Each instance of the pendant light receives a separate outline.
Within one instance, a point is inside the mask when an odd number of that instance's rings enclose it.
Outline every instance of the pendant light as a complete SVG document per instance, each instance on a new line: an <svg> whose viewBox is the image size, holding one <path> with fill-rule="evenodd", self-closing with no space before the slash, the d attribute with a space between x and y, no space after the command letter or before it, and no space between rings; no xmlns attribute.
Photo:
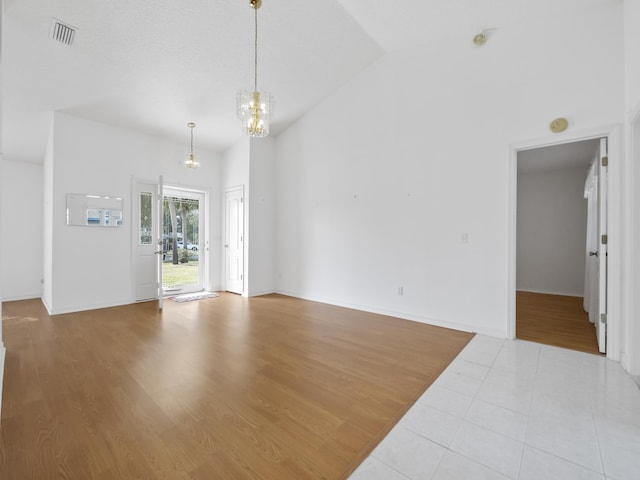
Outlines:
<svg viewBox="0 0 640 480"><path fill-rule="evenodd" d="M193 151L193 130L197 124L191 122L187 124L191 131L190 135L191 139L190 144L190 153L187 157L184 163L185 167L188 168L194 169L198 168L200 164L195 158Z"/></svg>
<svg viewBox="0 0 640 480"><path fill-rule="evenodd" d="M252 137L266 137L269 133L269 124L273 116L274 99L268 92L259 92L257 86L257 68L258 62L257 58L258 42L258 26L257 13L262 4L261 0L250 0L250 5L254 10L255 23L254 50L254 86L253 90L240 90L237 95L236 101L237 105L237 114L242 123L242 128L244 133Z"/></svg>

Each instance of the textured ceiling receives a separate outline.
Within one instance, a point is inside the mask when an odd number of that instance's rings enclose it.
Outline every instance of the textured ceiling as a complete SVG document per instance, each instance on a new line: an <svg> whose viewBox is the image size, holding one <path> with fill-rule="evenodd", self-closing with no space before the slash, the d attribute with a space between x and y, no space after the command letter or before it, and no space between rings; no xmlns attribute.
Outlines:
<svg viewBox="0 0 640 480"><path fill-rule="evenodd" d="M3 154L7 159L41 161L44 154L52 111L61 111L103 122L188 142L188 121L196 122L195 145L221 151L240 138L240 125L235 116L235 95L239 88L251 87L253 76L253 11L246 0L4 0L3 30ZM276 135L386 51L445 40L455 35L471 36L483 28L497 28L532 18L614 3L620 0L350 0L264 0L259 13L259 88L270 91L276 99L275 120L271 132ZM78 28L73 46L61 46L48 38L52 16Z"/></svg>
<svg viewBox="0 0 640 480"><path fill-rule="evenodd" d="M51 111L57 110L187 142L189 133L186 123L196 121L196 145L222 151L241 136L240 124L235 115L235 97L238 89L253 85L253 13L248 0L184 0L180 1L134 0L21 0L8 3L5 8L3 36L4 153L6 158L24 159L41 158L45 149ZM381 55L381 49L336 1L309 2L286 0L266 0L259 12L259 88L270 91L276 99L276 119L271 131L276 134ZM48 38L52 16L77 28L74 44L69 47L58 44Z"/></svg>

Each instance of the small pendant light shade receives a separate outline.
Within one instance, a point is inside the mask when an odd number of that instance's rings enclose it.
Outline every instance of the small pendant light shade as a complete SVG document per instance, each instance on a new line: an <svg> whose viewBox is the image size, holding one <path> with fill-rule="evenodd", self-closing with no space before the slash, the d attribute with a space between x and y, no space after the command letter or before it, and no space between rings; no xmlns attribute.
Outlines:
<svg viewBox="0 0 640 480"><path fill-rule="evenodd" d="M190 135L191 139L190 144L190 153L184 162L184 166L187 168L195 169L199 167L200 165L196 159L193 150L193 130L196 125L192 122L187 124L191 131Z"/></svg>

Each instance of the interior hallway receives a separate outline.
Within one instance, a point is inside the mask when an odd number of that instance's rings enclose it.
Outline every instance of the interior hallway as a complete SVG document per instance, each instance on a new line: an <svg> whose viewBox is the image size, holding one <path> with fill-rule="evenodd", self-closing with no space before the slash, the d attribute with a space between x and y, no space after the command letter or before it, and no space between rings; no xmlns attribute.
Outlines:
<svg viewBox="0 0 640 480"><path fill-rule="evenodd" d="M588 318L588 314L583 310L583 297L555 295L518 291L516 295L516 335L518 339L566 348L583 352L599 354L595 328Z"/></svg>

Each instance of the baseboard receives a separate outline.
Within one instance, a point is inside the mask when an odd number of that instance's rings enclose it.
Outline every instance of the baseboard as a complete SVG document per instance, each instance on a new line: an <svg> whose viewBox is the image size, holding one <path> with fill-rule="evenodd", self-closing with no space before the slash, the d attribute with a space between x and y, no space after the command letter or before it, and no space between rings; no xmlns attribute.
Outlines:
<svg viewBox="0 0 640 480"><path fill-rule="evenodd" d="M50 316L52 314L52 310L50 306L44 297L43 295L41 298L41 303L42 301L43 305L47 311L47 312Z"/></svg>
<svg viewBox="0 0 640 480"><path fill-rule="evenodd" d="M629 373L631 372L631 368L629 356L624 352L622 352L620 358L620 363L624 370L628 372Z"/></svg>
<svg viewBox="0 0 640 480"><path fill-rule="evenodd" d="M276 292L275 291L271 289L272 290L265 290L256 292L252 292L248 294L248 297L253 297L271 294Z"/></svg>
<svg viewBox="0 0 640 480"><path fill-rule="evenodd" d="M40 293L36 293L32 294L22 295L16 296L12 296L4 297L0 300L3 302L15 301L28 300L41 298L42 294Z"/></svg>
<svg viewBox="0 0 640 480"><path fill-rule="evenodd" d="M506 338L506 331L481 327L474 325L435 319L429 317L411 314L404 312L355 304L346 302L337 302L324 298L309 296L304 296L283 290L278 290L275 293L311 301L372 313L394 317L426 324L466 332L471 332L502 339Z"/></svg>
<svg viewBox="0 0 640 480"><path fill-rule="evenodd" d="M78 306L62 308L58 308L50 309L44 301L43 302L48 311L50 315L56 315L101 309L133 304L137 302L130 300L130 299L126 300L104 303Z"/></svg>
<svg viewBox="0 0 640 480"><path fill-rule="evenodd" d="M516 288L516 291L526 292L529 293L533 293L553 295L563 296L576 297L583 298L585 294L580 294L563 292L553 291L541 290L521 288Z"/></svg>

